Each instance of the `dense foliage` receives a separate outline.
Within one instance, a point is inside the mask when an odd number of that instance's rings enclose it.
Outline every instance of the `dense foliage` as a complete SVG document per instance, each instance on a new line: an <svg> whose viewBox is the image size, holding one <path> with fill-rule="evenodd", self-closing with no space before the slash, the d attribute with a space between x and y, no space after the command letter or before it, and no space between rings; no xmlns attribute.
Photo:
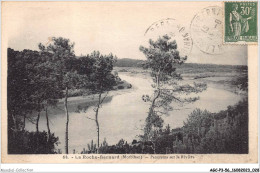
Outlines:
<svg viewBox="0 0 260 173"><path fill-rule="evenodd" d="M59 144L58 140L60 140L52 134L51 135L49 139L48 134L48 133L44 131L42 132L36 133L38 132L18 131L20 132L17 132L16 136L9 136L8 145L8 153L11 154L56 154L55 146Z"/></svg>
<svg viewBox="0 0 260 173"><path fill-rule="evenodd" d="M64 111L67 117L65 134L66 134L65 150L68 154L69 142L69 114L67 102L69 90L86 90L86 93L97 93L101 95L106 92L112 89L116 82L116 77L112 73L115 56L111 55L102 55L97 51L95 51L90 55L80 57L76 57L74 53L74 43L71 43L69 39L58 37L60 38L52 38L52 42L48 45L39 44L40 51L25 50L21 51L15 51L8 47L8 77L7 81L8 122L8 137L10 153L14 153L16 151L12 144L17 144L17 147L23 144L27 147L27 143L23 142L20 134L24 134L22 136L34 136L29 142L37 142L36 146L40 146L40 139L43 132L39 132L39 120L43 111L46 117L47 135L46 142L51 146L58 141L51 139L55 138L51 131L49 124L48 111L48 107L55 107L58 102L64 101ZM25 131L26 120L36 125L36 133ZM50 150L46 148L46 153L50 152ZM24 149L25 154L29 152ZM100 100L99 106L102 101ZM43 150L41 153L45 153Z"/></svg>

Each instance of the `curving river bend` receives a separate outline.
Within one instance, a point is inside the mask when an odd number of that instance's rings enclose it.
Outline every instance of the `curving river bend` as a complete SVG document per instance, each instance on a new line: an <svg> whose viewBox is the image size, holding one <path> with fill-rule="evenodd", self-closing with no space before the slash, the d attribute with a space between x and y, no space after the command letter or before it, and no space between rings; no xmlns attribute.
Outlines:
<svg viewBox="0 0 260 173"><path fill-rule="evenodd" d="M117 144L120 139L127 140L129 144L134 139L138 139L137 135L138 135L143 133L141 129L147 115L149 104L142 101L142 94L151 94L152 90L151 86L152 80L146 75L131 75L128 73L119 73L120 78L132 84L133 88L132 89L116 91L118 93L113 96L111 100L103 105L99 112L100 134L100 143L102 143L105 137L109 145ZM228 105L234 105L243 97L241 96L223 89L219 89L208 86L207 90L199 94L200 98L197 102L184 106L177 110L172 111L168 117L164 116L164 120L165 124L169 124L171 128L181 127L188 116L195 108L206 109L211 112L217 112L226 109ZM79 154L90 143L92 139L97 143L97 135L95 122L85 117L94 118L94 114L93 107L89 107L87 111L78 113L74 111L70 112L69 135L69 152L72 153L74 148ZM60 112L50 111L49 114L51 132L58 136L60 143L56 148L61 150L64 154L65 132L65 126L66 118L65 113ZM39 123L39 131L47 130L46 125L46 119L43 113ZM26 129L30 131L35 131L35 125L27 122Z"/></svg>

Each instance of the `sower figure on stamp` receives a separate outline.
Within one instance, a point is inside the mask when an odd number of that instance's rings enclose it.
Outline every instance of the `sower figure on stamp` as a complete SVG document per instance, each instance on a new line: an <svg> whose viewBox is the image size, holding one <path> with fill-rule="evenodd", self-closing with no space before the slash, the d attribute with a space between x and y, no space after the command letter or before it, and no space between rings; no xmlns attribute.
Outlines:
<svg viewBox="0 0 260 173"><path fill-rule="evenodd" d="M233 4L232 9L232 11L230 13L230 26L231 32L234 37L238 37L242 34L248 32L249 28L248 21L249 20L253 17L244 18L237 12L238 8L238 4Z"/></svg>

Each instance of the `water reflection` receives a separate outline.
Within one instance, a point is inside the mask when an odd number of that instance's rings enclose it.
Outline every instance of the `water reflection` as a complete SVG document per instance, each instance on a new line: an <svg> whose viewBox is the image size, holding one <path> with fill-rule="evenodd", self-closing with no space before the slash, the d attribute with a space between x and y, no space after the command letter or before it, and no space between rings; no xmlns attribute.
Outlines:
<svg viewBox="0 0 260 173"><path fill-rule="evenodd" d="M149 104L142 101L142 94L152 94L152 89L151 87L152 79L145 75L130 75L126 73L119 74L121 79L125 80L133 85L132 89L117 91L108 96L99 113L100 133L100 142L102 142L105 137L109 145L117 143L122 138L130 142L139 134L143 134L141 129L148 112ZM95 113L93 110L95 103L95 97L86 104L86 97L79 100L73 100L69 101L70 120L69 127L69 149L71 154L74 149L79 152L83 150L83 148L87 148L87 144L91 142L92 138L97 144L97 131L95 122L88 118L94 118ZM181 127L188 116L195 108L206 109L212 112L216 112L220 110L226 109L227 106L236 104L242 97L226 90L214 88L210 86L208 86L207 90L199 94L200 100L192 104L185 105L181 107L178 105L173 105L175 110L171 112L169 116L164 117L165 124L170 124L171 128ZM55 133L56 136L58 136L61 143L57 148L64 151L65 133L65 127L66 117L61 103L58 109L50 110L50 125L51 131ZM42 115L39 126L39 130L46 130L46 118ZM27 130L35 130L35 125L27 123Z"/></svg>

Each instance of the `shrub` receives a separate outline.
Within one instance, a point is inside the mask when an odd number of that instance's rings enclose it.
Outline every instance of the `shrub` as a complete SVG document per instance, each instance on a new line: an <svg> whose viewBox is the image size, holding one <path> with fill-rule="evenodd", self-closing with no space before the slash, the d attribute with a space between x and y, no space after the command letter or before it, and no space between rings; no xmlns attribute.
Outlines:
<svg viewBox="0 0 260 173"><path fill-rule="evenodd" d="M56 153L55 149L55 145L58 145L58 137L55 137L52 133L49 140L47 140L48 135L45 131L37 133L38 132L19 131L15 133L17 134L8 135L9 140L8 141L8 154L54 154Z"/></svg>

